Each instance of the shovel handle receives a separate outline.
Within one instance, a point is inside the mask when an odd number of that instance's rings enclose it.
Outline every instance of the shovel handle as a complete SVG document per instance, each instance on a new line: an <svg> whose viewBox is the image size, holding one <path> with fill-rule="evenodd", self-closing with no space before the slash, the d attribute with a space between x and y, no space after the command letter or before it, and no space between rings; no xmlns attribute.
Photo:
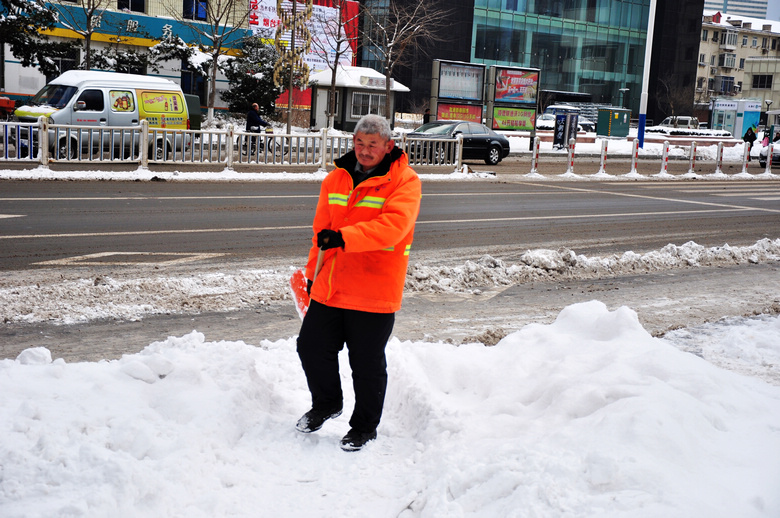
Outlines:
<svg viewBox="0 0 780 518"><path fill-rule="evenodd" d="M324 255L325 251L321 248L318 252L317 260L315 270L313 277L312 282L315 280L323 265L324 259Z"/></svg>

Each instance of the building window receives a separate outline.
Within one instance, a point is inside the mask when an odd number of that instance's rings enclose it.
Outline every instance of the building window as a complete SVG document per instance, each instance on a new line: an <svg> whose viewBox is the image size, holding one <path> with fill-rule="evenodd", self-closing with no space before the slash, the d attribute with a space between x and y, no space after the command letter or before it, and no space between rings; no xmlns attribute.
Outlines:
<svg viewBox="0 0 780 518"><path fill-rule="evenodd" d="M183 18L197 20L206 20L207 7L208 5L207 0L184 0L183 5Z"/></svg>
<svg viewBox="0 0 780 518"><path fill-rule="evenodd" d="M701 40L706 42L707 40L708 42L708 31L709 30L705 29L703 30L702 31L702 35Z"/></svg>
<svg viewBox="0 0 780 518"><path fill-rule="evenodd" d="M183 60L181 67L181 86L183 93L190 94L198 96L202 105L207 105L204 77L195 71L189 66L188 62Z"/></svg>
<svg viewBox="0 0 780 518"><path fill-rule="evenodd" d="M758 46L758 42L757 37L753 37L752 40L752 47L754 47L754 48Z"/></svg>
<svg viewBox="0 0 780 518"><path fill-rule="evenodd" d="M706 55L704 54L700 54L699 60L699 64L704 65L706 65Z"/></svg>
<svg viewBox="0 0 780 518"><path fill-rule="evenodd" d="M128 11L145 13L145 0L117 0L117 6L118 10L124 11Z"/></svg>
<svg viewBox="0 0 780 518"><path fill-rule="evenodd" d="M719 54L718 66L729 68L734 68L736 63L736 54L730 53Z"/></svg>
<svg viewBox="0 0 780 518"><path fill-rule="evenodd" d="M744 69L745 60L744 58L740 58L739 64L739 68L742 69Z"/></svg>
<svg viewBox="0 0 780 518"><path fill-rule="evenodd" d="M742 42L742 46L747 46L748 44L748 37L747 35L743 35Z"/></svg>
<svg viewBox="0 0 780 518"><path fill-rule="evenodd" d="M46 78L47 83L50 82L65 71L77 69L80 59L80 53L78 49L72 49L67 57L56 57L48 58L57 65L59 72L52 75L47 75Z"/></svg>
<svg viewBox="0 0 780 518"><path fill-rule="evenodd" d="M764 74L758 75L753 75L752 82L752 89L772 89L772 75Z"/></svg>
<svg viewBox="0 0 780 518"><path fill-rule="evenodd" d="M386 96L383 94L375 94L354 92L352 97L351 116L353 118L359 118L368 114L383 114L385 107L385 100Z"/></svg>

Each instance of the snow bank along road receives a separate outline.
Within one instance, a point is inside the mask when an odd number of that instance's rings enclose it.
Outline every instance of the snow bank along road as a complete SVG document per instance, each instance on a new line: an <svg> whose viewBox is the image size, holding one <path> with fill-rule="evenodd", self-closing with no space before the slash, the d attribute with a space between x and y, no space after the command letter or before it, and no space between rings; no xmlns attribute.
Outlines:
<svg viewBox="0 0 780 518"><path fill-rule="evenodd" d="M600 299L612 308L626 305L637 311L646 328L656 334L726 316L777 312L780 305L777 240L780 227L780 183L775 181L588 184L577 182L524 182L520 185L489 180L473 182L425 182L426 194L441 193L425 200L409 273L406 301L395 331L400 338L491 343L528 322L550 322L564 306L583 300ZM43 260L33 269L3 267L0 283L0 357L12 357L25 347L43 345L67 360L113 358L139 350L152 341L198 329L210 338L244 340L287 338L297 333L299 323L288 297L286 280L301 260L300 244L293 244L287 253L279 253L280 245L268 246L258 221L285 209L278 206L260 210L245 198L239 205L226 201L225 186L210 183L207 194L187 184L187 196L174 196L182 184L73 182L35 183L40 195L9 197L15 182L7 182L1 206L0 217L2 264L21 254L20 243L46 244L26 254ZM296 207L279 218L300 229L285 240L306 243L312 207ZM208 233L171 228L170 213L192 222L218 222L225 226ZM232 205L250 228L245 233L227 231L241 225L222 219ZM233 186L252 199L250 188L273 193L274 183ZM50 262L52 249L69 240L73 248ZM298 183L295 192L315 196L316 184ZM95 209L101 190L108 189L106 209ZM234 253L244 243L254 244L261 252ZM225 236L225 249L208 249L216 240L211 236ZM34 225L46 223L57 227L36 235ZM451 221L459 215L461 223L436 226L435 221ZM92 236L82 235L92 224L101 229ZM138 230L154 219L153 231ZM596 217L610 210L621 217ZM176 205L186 197L186 209ZM566 205L571 217L561 217Z"/></svg>

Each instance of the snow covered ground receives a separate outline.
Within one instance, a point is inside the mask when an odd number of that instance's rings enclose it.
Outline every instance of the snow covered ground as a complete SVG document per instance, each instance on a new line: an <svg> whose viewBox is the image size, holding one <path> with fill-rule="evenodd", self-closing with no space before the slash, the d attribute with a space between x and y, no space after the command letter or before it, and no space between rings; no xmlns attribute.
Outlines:
<svg viewBox="0 0 780 518"><path fill-rule="evenodd" d="M388 345L389 389L378 439L356 455L342 452L337 443L348 428L349 411L311 436L295 432L294 423L309 406L309 396L295 350L295 339L240 341L208 340L199 332L164 338L118 360L66 363L41 346L25 350L15 358L0 360L0 517L206 517L225 516L452 517L456 516L741 518L780 517L780 315L730 318L653 337L643 328L630 304L610 310L597 300L566 306L552 323L530 323L490 347L480 343L451 344L436 339L434 329L424 342L396 335ZM9 323L53 322L61 325L107 318L142 319L156 312L237 310L263 300L287 304L286 282L293 266L280 264L272 268L113 278L46 277L46 270L0 277L0 320ZM482 289L563 275L584 278L686 268L780 263L780 239L764 239L751 246L705 248L693 243L667 246L660 250L603 257L585 257L566 250L529 250L516 265L487 256L447 266L414 264L406 286L411 293L449 293L476 297ZM351 387L349 365L343 362L342 382ZM351 389L345 389L345 408L352 408ZM80 172L82 178L100 178L99 173ZM18 172L1 171L0 178L13 178Z"/></svg>

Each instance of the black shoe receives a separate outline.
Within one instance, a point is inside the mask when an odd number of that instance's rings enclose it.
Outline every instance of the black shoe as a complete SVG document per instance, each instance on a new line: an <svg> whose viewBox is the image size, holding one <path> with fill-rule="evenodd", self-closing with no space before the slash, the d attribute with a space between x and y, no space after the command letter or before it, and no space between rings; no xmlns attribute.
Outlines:
<svg viewBox="0 0 780 518"><path fill-rule="evenodd" d="M326 420L337 417L342 414L342 409L328 410L324 411L315 409L311 409L299 419L296 425L297 430L303 433L311 433L320 429Z"/></svg>
<svg viewBox="0 0 780 518"><path fill-rule="evenodd" d="M377 431L361 432L352 429L342 438L340 445L342 450L347 451L359 451L370 441L376 439L377 435Z"/></svg>

